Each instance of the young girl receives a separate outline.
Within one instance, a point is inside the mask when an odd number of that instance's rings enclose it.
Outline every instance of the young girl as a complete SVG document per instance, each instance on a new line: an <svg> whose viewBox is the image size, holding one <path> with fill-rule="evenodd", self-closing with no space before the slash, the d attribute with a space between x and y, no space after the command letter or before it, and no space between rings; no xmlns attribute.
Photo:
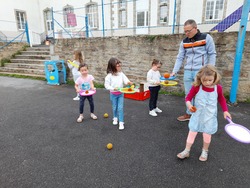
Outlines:
<svg viewBox="0 0 250 188"><path fill-rule="evenodd" d="M78 69L81 74L81 76L76 80L75 85L76 92L79 94L80 91L83 90L95 90L93 82L94 78L93 76L88 74L88 66L85 64L80 64ZM94 103L93 96L91 95L89 96L80 96L80 103L79 107L80 115L78 119L77 120L78 123L82 122L84 118L83 114L84 104L85 99L88 99L90 107L90 113L91 111L90 117L95 120L97 119L97 117L94 113Z"/></svg>
<svg viewBox="0 0 250 188"><path fill-rule="evenodd" d="M123 111L124 101L124 94L120 92L119 93L119 88L123 88L124 83L126 86L127 84L132 85L133 83L129 81L129 80L125 74L121 71L121 63L118 59L114 58L111 58L108 63L107 70L107 75L105 78L105 88L110 91L110 99L112 103L113 117L113 125L117 125L119 120L119 130L123 130L124 128L124 115Z"/></svg>
<svg viewBox="0 0 250 188"><path fill-rule="evenodd" d="M193 112L189 124L189 131L188 136L186 142L186 149L177 155L178 158L183 159L189 157L191 147L194 142L196 136L198 132L203 132L203 145L202 152L199 158L200 161L206 161L208 157L208 151L211 140L211 135L217 132L218 125L217 118L217 102L219 102L221 106L224 113L224 118L229 117L231 120L231 116L228 110L225 97L223 95L223 91L222 86L218 84L221 78L215 67L211 65L206 65L197 73L195 81L189 93L186 98L186 102L187 108ZM195 96L195 101L196 107L192 106L191 101Z"/></svg>
<svg viewBox="0 0 250 188"><path fill-rule="evenodd" d="M76 82L77 78L81 76L80 72L78 70L79 65L83 63L83 60L84 58L80 50L76 50L75 52L74 50L74 60L72 64L68 62L67 61L68 67L72 70L72 74L74 82ZM78 95L74 98L72 99L75 100L79 100L79 94L76 94Z"/></svg>
<svg viewBox="0 0 250 188"><path fill-rule="evenodd" d="M157 103L159 91L161 87L160 84L160 78L161 76L159 70L161 68L162 64L159 60L154 59L152 63L152 66L150 70L148 71L147 76L147 81L149 84L150 95L149 106L149 115L153 116L157 116L157 113L161 113L162 111L157 107Z"/></svg>

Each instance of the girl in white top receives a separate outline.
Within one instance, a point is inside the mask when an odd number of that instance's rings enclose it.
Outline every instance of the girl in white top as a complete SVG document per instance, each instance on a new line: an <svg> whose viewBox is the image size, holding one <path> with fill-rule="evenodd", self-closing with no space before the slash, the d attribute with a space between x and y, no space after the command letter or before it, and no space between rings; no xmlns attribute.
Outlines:
<svg viewBox="0 0 250 188"><path fill-rule="evenodd" d="M121 63L118 59L114 58L111 58L108 63L107 70L107 75L105 78L105 88L110 91L110 99L112 103L113 119L113 125L117 125L119 120L119 130L123 130L124 128L124 115L123 111L124 101L124 94L119 91L119 88L123 88L125 83L125 85L132 85L133 83L129 81L129 80L126 75L122 72L121 71Z"/></svg>
<svg viewBox="0 0 250 188"><path fill-rule="evenodd" d="M84 58L80 50L76 50L75 52L74 50L74 59L73 63L67 62L69 68L71 69L74 82L76 82L77 78L78 78L82 75L81 74L78 70L80 64L83 64L83 60ZM79 100L80 98L79 99L79 95L77 92L77 96L74 98L72 99L75 100Z"/></svg>
<svg viewBox="0 0 250 188"><path fill-rule="evenodd" d="M162 63L158 60L154 59L152 63L152 66L150 70L148 71L147 76L147 81L149 85L150 94L149 107L149 115L153 116L157 116L157 113L161 113L162 111L157 107L157 103L159 91L161 87L160 84L160 79L161 75L159 71L160 67L161 69Z"/></svg>

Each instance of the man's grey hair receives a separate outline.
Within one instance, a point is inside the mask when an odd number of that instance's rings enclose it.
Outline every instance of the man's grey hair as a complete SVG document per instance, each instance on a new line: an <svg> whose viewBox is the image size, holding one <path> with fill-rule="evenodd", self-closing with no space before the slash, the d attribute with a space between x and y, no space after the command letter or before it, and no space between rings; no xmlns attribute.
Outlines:
<svg viewBox="0 0 250 188"><path fill-rule="evenodd" d="M184 24L184 26L188 25L192 25L192 26L197 28L197 25L195 21L196 20L191 19L187 20Z"/></svg>

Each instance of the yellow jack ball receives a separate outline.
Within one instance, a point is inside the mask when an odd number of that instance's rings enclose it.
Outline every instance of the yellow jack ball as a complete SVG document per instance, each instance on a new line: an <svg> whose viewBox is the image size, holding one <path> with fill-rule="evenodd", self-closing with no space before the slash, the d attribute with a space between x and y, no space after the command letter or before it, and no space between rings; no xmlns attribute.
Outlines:
<svg viewBox="0 0 250 188"><path fill-rule="evenodd" d="M108 113L105 113L104 116L104 118L108 118Z"/></svg>
<svg viewBox="0 0 250 188"><path fill-rule="evenodd" d="M113 146L112 143L108 143L107 145L107 149L110 150L114 147Z"/></svg>

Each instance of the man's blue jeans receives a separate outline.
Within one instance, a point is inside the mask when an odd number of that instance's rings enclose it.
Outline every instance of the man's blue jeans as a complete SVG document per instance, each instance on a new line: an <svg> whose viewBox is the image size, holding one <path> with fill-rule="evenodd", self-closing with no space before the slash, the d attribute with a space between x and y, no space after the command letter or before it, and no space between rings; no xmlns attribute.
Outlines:
<svg viewBox="0 0 250 188"><path fill-rule="evenodd" d="M113 115L114 118L118 118L119 120L119 122L124 122L124 114L123 110L124 102L124 94L115 95L111 93L110 94L110 99L112 103L112 107Z"/></svg>
<svg viewBox="0 0 250 188"><path fill-rule="evenodd" d="M192 71L190 70L184 70L184 75L183 79L185 92L185 96L187 96L192 86L193 81L194 82L196 75L197 74L199 70ZM188 114L192 114L188 109L187 107L186 112ZM192 102L192 105L194 105L193 102L194 104L194 100L190 101Z"/></svg>

